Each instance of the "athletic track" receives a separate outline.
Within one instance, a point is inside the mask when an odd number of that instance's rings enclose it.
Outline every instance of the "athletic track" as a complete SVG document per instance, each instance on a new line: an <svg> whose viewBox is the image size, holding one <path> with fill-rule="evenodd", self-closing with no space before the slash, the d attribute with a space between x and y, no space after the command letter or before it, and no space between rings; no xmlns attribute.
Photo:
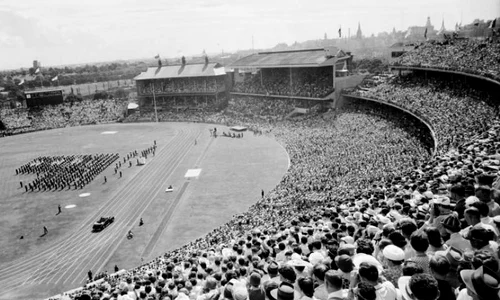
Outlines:
<svg viewBox="0 0 500 300"><path fill-rule="evenodd" d="M89 270L96 274L101 270L125 237L127 232L137 223L142 214L159 193L163 192L168 184L169 178L181 161L193 146L193 141L202 133L200 128L179 129L168 143L158 148L155 157L121 189L105 201L74 230L49 245L41 247L38 253L20 258L0 266L0 298L23 286L35 285L39 284L72 286L77 287L84 284ZM108 215L115 216L115 222L100 233L91 233L92 224L100 217ZM154 247L155 241L151 241Z"/></svg>

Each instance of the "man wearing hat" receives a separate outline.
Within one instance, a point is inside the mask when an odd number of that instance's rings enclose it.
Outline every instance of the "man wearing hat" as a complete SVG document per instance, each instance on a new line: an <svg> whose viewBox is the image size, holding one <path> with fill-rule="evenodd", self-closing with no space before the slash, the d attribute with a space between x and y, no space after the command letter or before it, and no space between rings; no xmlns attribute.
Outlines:
<svg viewBox="0 0 500 300"><path fill-rule="evenodd" d="M299 292L294 290L293 286L292 286L287 283L282 283L278 288L271 291L270 294L273 299L274 300L299 300L300 296Z"/></svg>
<svg viewBox="0 0 500 300"><path fill-rule="evenodd" d="M474 300L500 300L499 294L500 290L500 279L498 275L493 271L486 267L482 266L476 270L463 270L459 273L462 279L466 286L467 294ZM459 295L463 292L461 291Z"/></svg>
<svg viewBox="0 0 500 300"><path fill-rule="evenodd" d="M450 236L450 238L444 243L450 247L454 247L463 251L470 249L472 249L470 242L459 234L460 230L461 230L459 217L454 213L449 215L442 221L442 225Z"/></svg>
<svg viewBox="0 0 500 300"><path fill-rule="evenodd" d="M448 261L450 265L449 271L446 275L446 281L450 284L453 289L457 288L461 283L458 279L458 275L457 271L460 264L463 260L463 252L459 249L452 246L444 251L437 251L433 256L440 256L445 257Z"/></svg>
<svg viewBox="0 0 500 300"><path fill-rule="evenodd" d="M387 268L383 269L382 275L395 286L397 285L397 281L402 275L402 265L404 261L405 257L404 250L396 246L392 245L387 245L383 251L383 255L385 259Z"/></svg>

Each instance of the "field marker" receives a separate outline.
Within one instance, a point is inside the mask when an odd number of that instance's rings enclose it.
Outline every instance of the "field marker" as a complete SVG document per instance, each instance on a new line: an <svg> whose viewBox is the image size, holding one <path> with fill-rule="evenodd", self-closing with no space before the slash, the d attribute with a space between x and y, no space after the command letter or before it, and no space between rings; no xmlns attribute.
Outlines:
<svg viewBox="0 0 500 300"><path fill-rule="evenodd" d="M91 193L83 193L78 196L82 198L84 197L87 197L91 195Z"/></svg>
<svg viewBox="0 0 500 300"><path fill-rule="evenodd" d="M76 207L76 205L73 204L65 206L66 209L70 209Z"/></svg>
<svg viewBox="0 0 500 300"><path fill-rule="evenodd" d="M105 132L101 132L101 134L107 135L111 134L115 134L119 131L103 131Z"/></svg>
<svg viewBox="0 0 500 300"><path fill-rule="evenodd" d="M185 178L198 177L200 174L202 169L188 169L188 170L185 175Z"/></svg>

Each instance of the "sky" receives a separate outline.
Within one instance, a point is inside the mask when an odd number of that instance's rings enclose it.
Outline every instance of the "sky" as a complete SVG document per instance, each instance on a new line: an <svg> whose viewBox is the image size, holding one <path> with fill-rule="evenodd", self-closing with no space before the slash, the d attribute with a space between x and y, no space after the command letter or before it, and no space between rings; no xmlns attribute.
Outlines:
<svg viewBox="0 0 500 300"><path fill-rule="evenodd" d="M252 48L252 35L255 49L270 48L279 43L291 43L323 38L325 33L330 37L337 37L339 26L346 35L350 27L351 35L355 33L359 22L364 35L376 34L383 31L404 30L413 25L423 26L429 16L433 25L439 29L443 19L446 28L451 29L458 23L468 24L475 19L489 20L500 16L500 0L347 0L343 1L323 0L136 0L28 0L16 1L0 0L0 69L29 68L35 59L41 61L43 66L50 66L108 61L120 59L153 58L157 53L163 58L196 55L201 55L204 49L208 54L226 52Z"/></svg>

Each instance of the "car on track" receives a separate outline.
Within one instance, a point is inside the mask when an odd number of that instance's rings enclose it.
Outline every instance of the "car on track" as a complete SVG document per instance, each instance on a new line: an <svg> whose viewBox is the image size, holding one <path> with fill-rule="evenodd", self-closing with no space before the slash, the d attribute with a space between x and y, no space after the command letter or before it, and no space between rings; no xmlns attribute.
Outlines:
<svg viewBox="0 0 500 300"><path fill-rule="evenodd" d="M93 224L92 230L93 232L97 232L101 231L111 224L112 223L113 223L115 218L111 216L107 217L101 217L98 221Z"/></svg>

